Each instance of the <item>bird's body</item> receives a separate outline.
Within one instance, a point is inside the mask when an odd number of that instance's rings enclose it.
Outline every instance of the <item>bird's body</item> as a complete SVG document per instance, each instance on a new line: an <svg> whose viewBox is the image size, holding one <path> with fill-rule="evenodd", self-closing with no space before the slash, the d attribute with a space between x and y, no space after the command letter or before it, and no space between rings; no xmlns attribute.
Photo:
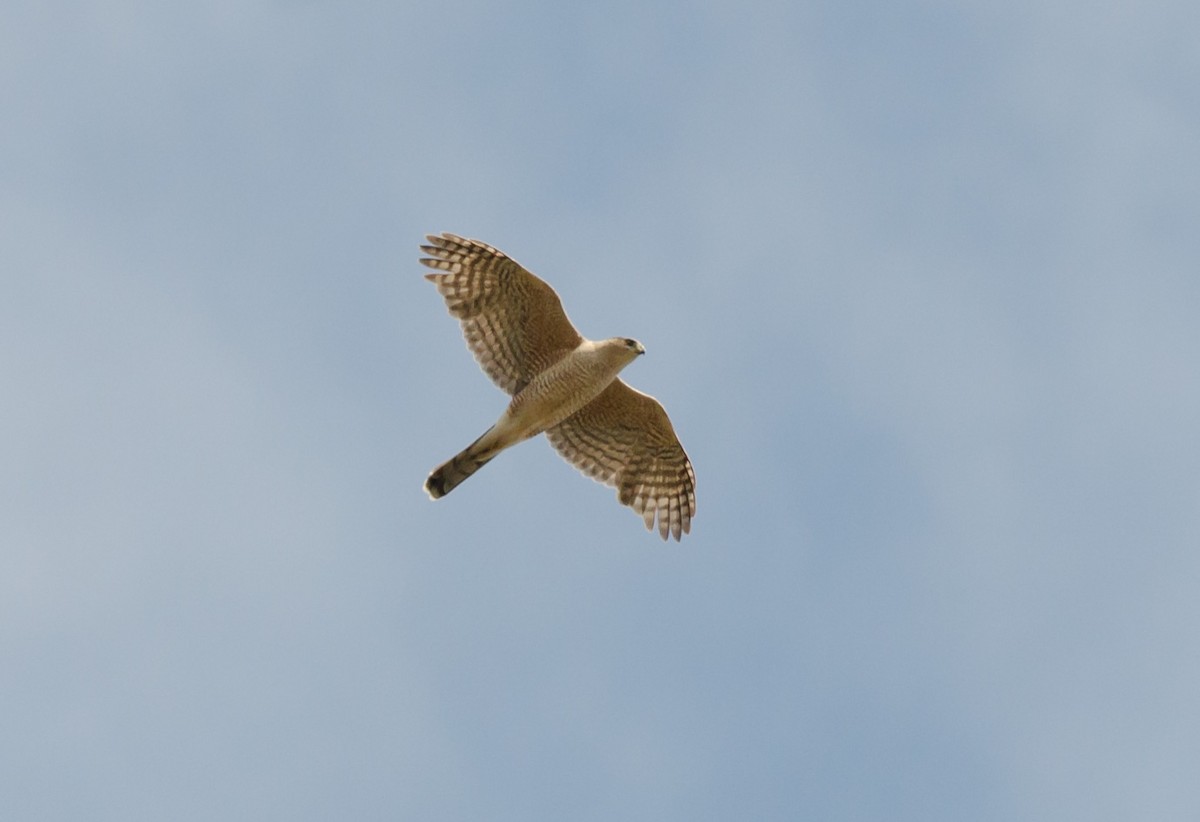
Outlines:
<svg viewBox="0 0 1200 822"><path fill-rule="evenodd" d="M645 350L638 343L634 349L623 338L597 342L583 340L578 346L538 374L516 394L495 424L470 446L432 472L425 485L426 490L435 499L443 496L502 451L539 434L565 420L591 401L612 382L622 368Z"/></svg>
<svg viewBox="0 0 1200 822"><path fill-rule="evenodd" d="M573 350L538 374L512 399L500 422L510 420L513 426L525 434L520 439L532 437L559 423L586 405L611 383L622 369L645 350L640 344L630 340L615 338L598 342L584 340Z"/></svg>
<svg viewBox="0 0 1200 822"><path fill-rule="evenodd" d="M438 286L452 314L460 319L468 344L486 373L513 398L496 423L472 444L432 472L424 486L434 500L446 494L505 449L545 431L551 443L567 460L596 480L617 486L619 500L641 514L649 529L657 517L661 537L688 532L695 512L694 473L664 411L656 400L627 386L616 375L646 349L627 337L593 341L581 337L567 319L554 290L499 251L480 242L445 234L429 237L424 264L449 273L426 275Z"/></svg>

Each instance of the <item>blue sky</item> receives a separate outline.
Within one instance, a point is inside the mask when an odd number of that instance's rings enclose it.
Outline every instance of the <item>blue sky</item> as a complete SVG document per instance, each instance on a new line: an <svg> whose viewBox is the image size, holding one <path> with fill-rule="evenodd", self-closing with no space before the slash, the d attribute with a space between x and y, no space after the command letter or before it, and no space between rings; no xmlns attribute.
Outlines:
<svg viewBox="0 0 1200 822"><path fill-rule="evenodd" d="M1199 10L1187 2L1017 3L540 4L108 2L9 5L0 14L0 482L0 813L11 819L709 819L1070 820L1195 818L1200 812L1200 597L1200 295ZM578 475L539 440L510 451L437 505L420 491L425 474L492 424L505 399L478 370L417 261L422 235L443 230L482 238L552 282L585 336L637 336L648 348L625 378L664 402L697 469L698 511L691 536L665 546L602 487Z"/></svg>

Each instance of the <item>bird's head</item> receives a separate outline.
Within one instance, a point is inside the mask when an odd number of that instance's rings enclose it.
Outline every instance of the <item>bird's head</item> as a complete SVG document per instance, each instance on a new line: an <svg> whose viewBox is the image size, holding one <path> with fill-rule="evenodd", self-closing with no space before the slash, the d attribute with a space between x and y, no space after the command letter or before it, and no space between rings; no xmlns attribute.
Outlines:
<svg viewBox="0 0 1200 822"><path fill-rule="evenodd" d="M619 370L628 365L640 355L645 353L645 349L640 342L628 338L614 337L593 343L585 341L584 346L591 346L601 357Z"/></svg>

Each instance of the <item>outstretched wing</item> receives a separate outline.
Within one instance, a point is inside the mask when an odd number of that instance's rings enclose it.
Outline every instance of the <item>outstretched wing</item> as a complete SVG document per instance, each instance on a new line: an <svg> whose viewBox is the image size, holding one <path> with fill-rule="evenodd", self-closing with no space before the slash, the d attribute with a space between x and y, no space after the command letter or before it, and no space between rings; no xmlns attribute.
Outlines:
<svg viewBox="0 0 1200 822"><path fill-rule="evenodd" d="M683 533L688 533L696 510L694 472L663 407L653 398L630 387L617 378L597 398L570 417L545 432L550 443L566 460L584 473L603 483L617 488L618 500L642 516L647 528L652 530L657 517L659 534L665 541L669 533L678 541Z"/></svg>
<svg viewBox="0 0 1200 822"><path fill-rule="evenodd" d="M583 340L565 314L558 296L550 286L494 247L449 233L427 236L429 244L420 247L429 256L420 260L426 266L444 272L426 275L444 298L451 314L459 319L468 345L483 370L499 387L511 395L516 394L535 375L576 347Z"/></svg>

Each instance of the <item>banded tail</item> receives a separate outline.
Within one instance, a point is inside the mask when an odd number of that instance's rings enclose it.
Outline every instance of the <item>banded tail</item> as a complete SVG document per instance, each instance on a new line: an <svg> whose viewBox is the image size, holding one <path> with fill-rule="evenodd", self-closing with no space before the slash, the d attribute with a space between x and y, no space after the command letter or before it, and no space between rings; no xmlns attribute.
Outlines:
<svg viewBox="0 0 1200 822"><path fill-rule="evenodd" d="M493 429L489 430L461 452L434 470L425 481L424 488L432 499L439 499L447 494L485 465L503 449L488 439Z"/></svg>

